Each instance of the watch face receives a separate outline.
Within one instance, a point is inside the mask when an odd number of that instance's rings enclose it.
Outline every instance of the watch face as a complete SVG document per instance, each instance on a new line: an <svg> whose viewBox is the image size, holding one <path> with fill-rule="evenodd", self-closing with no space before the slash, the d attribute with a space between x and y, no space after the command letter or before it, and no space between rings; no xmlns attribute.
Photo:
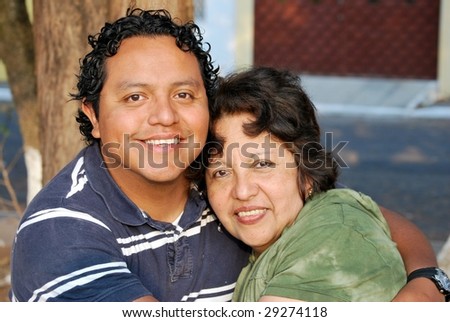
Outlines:
<svg viewBox="0 0 450 322"><path fill-rule="evenodd" d="M436 280L446 292L446 294L449 294L450 292L450 280L446 274L441 270L436 270L435 280L436 278Z"/></svg>

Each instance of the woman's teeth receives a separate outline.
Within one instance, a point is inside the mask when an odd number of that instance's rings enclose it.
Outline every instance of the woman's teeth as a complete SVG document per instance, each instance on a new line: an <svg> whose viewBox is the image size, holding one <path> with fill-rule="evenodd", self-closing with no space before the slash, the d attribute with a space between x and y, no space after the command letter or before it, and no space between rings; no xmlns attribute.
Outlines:
<svg viewBox="0 0 450 322"><path fill-rule="evenodd" d="M240 217L252 216L257 215L261 215L265 213L267 211L264 209L257 209L259 210L254 210L238 212L237 215Z"/></svg>

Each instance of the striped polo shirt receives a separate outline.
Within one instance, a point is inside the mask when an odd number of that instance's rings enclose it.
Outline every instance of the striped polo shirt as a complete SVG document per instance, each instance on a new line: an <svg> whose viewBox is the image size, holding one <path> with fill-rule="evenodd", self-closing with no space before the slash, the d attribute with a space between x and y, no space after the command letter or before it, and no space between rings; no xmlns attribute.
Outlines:
<svg viewBox="0 0 450 322"><path fill-rule="evenodd" d="M145 214L123 194L104 167L98 145L94 144L82 150L79 155L45 186L29 205L19 226L13 247L10 301L131 301L146 295L152 295L160 301L230 301L238 275L248 259L248 249L220 228L217 218L208 208L201 194L192 189L182 217L175 224L153 220Z"/></svg>

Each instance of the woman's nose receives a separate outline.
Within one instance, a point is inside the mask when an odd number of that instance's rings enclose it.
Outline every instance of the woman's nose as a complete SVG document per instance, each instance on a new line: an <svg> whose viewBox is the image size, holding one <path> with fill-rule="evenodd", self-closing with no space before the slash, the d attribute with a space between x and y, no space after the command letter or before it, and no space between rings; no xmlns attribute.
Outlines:
<svg viewBox="0 0 450 322"><path fill-rule="evenodd" d="M249 200L253 198L257 193L258 191L258 187L257 183L252 180L251 176L247 176L243 174L235 174L234 186L233 189L233 197L240 200Z"/></svg>

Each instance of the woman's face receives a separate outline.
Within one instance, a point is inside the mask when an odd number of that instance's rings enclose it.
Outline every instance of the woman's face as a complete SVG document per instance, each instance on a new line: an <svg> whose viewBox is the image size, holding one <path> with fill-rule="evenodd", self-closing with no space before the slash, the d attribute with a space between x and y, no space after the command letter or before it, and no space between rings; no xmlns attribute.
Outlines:
<svg viewBox="0 0 450 322"><path fill-rule="evenodd" d="M253 117L249 114L224 115L216 124L215 130L218 137L224 138L223 154L219 155L212 155L206 175L208 197L213 208L222 223L231 234L253 248L258 255L278 239L285 227L291 225L304 205L298 188L298 168L295 162L293 153L289 151L278 141L265 132L254 138L248 136L243 132L242 125L249 122Z"/></svg>

